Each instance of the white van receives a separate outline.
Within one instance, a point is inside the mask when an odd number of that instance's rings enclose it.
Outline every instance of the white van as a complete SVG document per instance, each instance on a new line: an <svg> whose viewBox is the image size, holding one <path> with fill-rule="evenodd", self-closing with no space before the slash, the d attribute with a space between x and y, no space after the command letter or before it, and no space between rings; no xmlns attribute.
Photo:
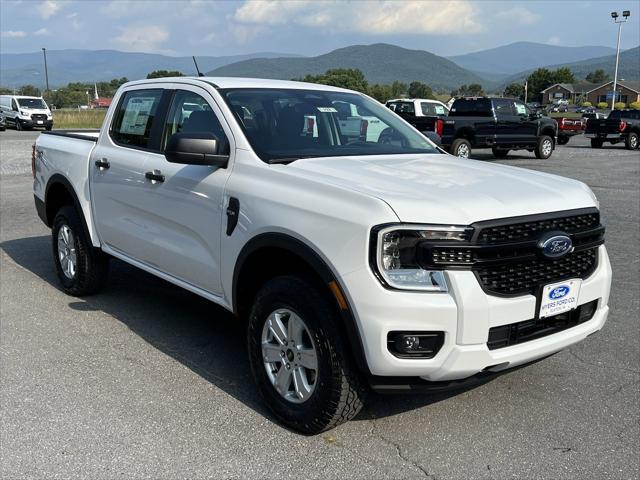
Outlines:
<svg viewBox="0 0 640 480"><path fill-rule="evenodd" d="M40 97L5 95L0 95L0 114L4 118L6 126L14 126L17 130L30 129L35 127L51 130L53 126L53 121L52 114L44 99Z"/></svg>

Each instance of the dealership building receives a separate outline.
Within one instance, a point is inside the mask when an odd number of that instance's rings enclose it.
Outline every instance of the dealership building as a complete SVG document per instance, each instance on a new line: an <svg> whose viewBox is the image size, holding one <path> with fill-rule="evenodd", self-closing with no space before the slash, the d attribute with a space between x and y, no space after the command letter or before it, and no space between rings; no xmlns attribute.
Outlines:
<svg viewBox="0 0 640 480"><path fill-rule="evenodd" d="M610 103L613 95L613 81L608 82L597 86L592 83L560 83L552 85L541 92L542 96L542 103L547 104L556 102L560 100L566 100L572 103L578 103L587 101L596 104L602 102ZM640 101L640 81L631 81L621 80L617 82L616 91L616 102L621 102L627 104Z"/></svg>

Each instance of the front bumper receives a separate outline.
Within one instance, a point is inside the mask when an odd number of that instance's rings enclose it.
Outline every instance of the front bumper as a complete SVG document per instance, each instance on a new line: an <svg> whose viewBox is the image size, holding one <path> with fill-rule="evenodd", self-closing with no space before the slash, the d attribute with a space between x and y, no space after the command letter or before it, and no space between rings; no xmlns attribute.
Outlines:
<svg viewBox="0 0 640 480"><path fill-rule="evenodd" d="M53 120L47 120L37 121L30 119L23 119L19 118L15 121L19 121L22 126L28 128L53 128Z"/></svg>
<svg viewBox="0 0 640 480"><path fill-rule="evenodd" d="M467 378L482 372L497 372L543 358L580 341L603 327L608 315L608 302L611 280L611 268L605 247L599 246L597 271L583 281L578 300L578 306L597 299L597 309L591 319L574 327L540 338L508 347L491 350L487 347L489 328L529 320L536 317L536 299L532 294L509 298L488 295L483 291L474 274L469 271L447 271L449 293L422 293L386 290L368 268L342 276L342 280L354 311L370 373L375 376L388 377L418 377L428 381L447 381ZM444 345L433 359L409 359L396 357L387 349L387 333L397 331L441 331L445 333Z"/></svg>

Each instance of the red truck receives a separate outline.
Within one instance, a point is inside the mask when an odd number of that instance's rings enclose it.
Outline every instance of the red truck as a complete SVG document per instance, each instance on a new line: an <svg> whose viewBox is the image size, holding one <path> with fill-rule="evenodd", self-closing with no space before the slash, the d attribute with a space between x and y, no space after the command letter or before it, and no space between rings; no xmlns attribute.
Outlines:
<svg viewBox="0 0 640 480"><path fill-rule="evenodd" d="M585 125L579 117L575 119L562 117L563 118L556 118L558 125L558 135L557 142L559 145L563 145L567 144L572 136L578 135L584 133Z"/></svg>

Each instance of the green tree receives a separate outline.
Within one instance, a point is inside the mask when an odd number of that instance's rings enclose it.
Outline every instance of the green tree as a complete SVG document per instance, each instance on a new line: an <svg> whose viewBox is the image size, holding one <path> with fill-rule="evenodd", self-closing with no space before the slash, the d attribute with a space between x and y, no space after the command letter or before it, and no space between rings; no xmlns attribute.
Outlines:
<svg viewBox="0 0 640 480"><path fill-rule="evenodd" d="M594 71L589 73L585 78L585 80L592 83L601 84L606 82L610 80L610 76L602 69L597 69Z"/></svg>
<svg viewBox="0 0 640 480"><path fill-rule="evenodd" d="M156 70L149 73L146 78L149 79L161 78L168 77L179 77L184 76L184 74L178 71L172 70L174 71L162 70Z"/></svg>
<svg viewBox="0 0 640 480"><path fill-rule="evenodd" d="M399 81L395 81L390 85L391 91L391 98L396 98L401 97L407 94L408 86L404 83Z"/></svg>
<svg viewBox="0 0 640 480"><path fill-rule="evenodd" d="M329 69L324 74L314 75L307 75L301 80L305 82L324 84L353 90L365 93L368 91L368 84L362 72L357 69Z"/></svg>
<svg viewBox="0 0 640 480"><path fill-rule="evenodd" d="M538 98L543 90L557 83L575 83L575 77L572 71L567 67L563 67L553 71L551 71L545 68L539 68L537 69L527 77L528 87L531 98Z"/></svg>
<svg viewBox="0 0 640 480"><path fill-rule="evenodd" d="M479 96L484 94L482 85L475 83L474 84L470 84L468 87L468 95L475 96Z"/></svg>
<svg viewBox="0 0 640 480"><path fill-rule="evenodd" d="M553 83L573 83L576 81L573 73L570 68L566 67L562 67L552 72Z"/></svg>
<svg viewBox="0 0 640 480"><path fill-rule="evenodd" d="M520 98L524 98L524 86L519 83L511 83L505 88L504 93L504 97Z"/></svg>
<svg viewBox="0 0 640 480"><path fill-rule="evenodd" d="M38 97L41 95L40 90L36 87L32 85L23 85L17 90L17 94L19 95L30 96L34 96Z"/></svg>
<svg viewBox="0 0 640 480"><path fill-rule="evenodd" d="M13 94L13 89L6 87L0 87L0 94L4 95L7 94Z"/></svg>
<svg viewBox="0 0 640 480"><path fill-rule="evenodd" d="M426 99L433 98L433 92L431 88L427 85L418 81L410 82L408 89L408 93L409 97L414 98L424 98Z"/></svg>
<svg viewBox="0 0 640 480"><path fill-rule="evenodd" d="M395 98L392 93L391 85L378 84L374 84L369 86L368 95L374 98L380 102L383 103L390 99Z"/></svg>

